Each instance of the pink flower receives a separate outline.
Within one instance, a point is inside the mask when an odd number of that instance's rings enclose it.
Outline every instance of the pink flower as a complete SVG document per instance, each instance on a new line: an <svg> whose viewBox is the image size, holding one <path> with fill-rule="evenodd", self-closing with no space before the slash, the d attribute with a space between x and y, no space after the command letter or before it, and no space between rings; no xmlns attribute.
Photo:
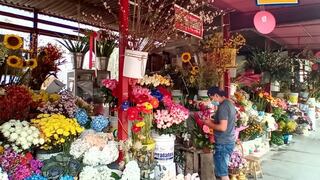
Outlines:
<svg viewBox="0 0 320 180"><path fill-rule="evenodd" d="M204 133L209 134L210 132L210 128L206 125L204 125L202 129L203 129Z"/></svg>
<svg viewBox="0 0 320 180"><path fill-rule="evenodd" d="M167 107L171 107L173 103L173 102L170 96L164 96L162 100L165 106Z"/></svg>
<svg viewBox="0 0 320 180"><path fill-rule="evenodd" d="M117 88L118 82L117 80L113 79L106 79L102 80L102 83L104 86L112 91L113 91Z"/></svg>
<svg viewBox="0 0 320 180"><path fill-rule="evenodd" d="M133 86L132 89L132 94L135 99L139 98L141 96L147 96L151 98L153 97L150 95L151 93L149 89L141 87L142 86Z"/></svg>

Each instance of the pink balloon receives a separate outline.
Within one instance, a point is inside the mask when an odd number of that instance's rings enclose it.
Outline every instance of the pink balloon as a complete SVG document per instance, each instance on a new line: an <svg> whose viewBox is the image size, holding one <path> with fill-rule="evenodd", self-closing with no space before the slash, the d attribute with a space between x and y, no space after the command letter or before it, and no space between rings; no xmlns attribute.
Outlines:
<svg viewBox="0 0 320 180"><path fill-rule="evenodd" d="M254 25L258 32L262 33L263 34L267 34L271 33L274 29L276 25L276 21L274 15L267 11L259 11L259 12L255 14L254 19Z"/></svg>

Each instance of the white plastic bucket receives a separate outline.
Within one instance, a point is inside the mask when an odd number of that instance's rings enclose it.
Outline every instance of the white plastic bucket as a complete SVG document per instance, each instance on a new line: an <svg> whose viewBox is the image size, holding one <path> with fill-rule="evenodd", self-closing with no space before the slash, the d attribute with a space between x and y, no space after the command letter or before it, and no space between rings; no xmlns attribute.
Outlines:
<svg viewBox="0 0 320 180"><path fill-rule="evenodd" d="M160 135L154 134L153 137L155 141L156 145L154 153L154 157L157 162L162 165L165 164L169 164L173 163L174 158L174 154L175 136L173 135L164 134L166 135Z"/></svg>
<svg viewBox="0 0 320 180"><path fill-rule="evenodd" d="M145 74L146 67L148 56L148 52L135 51L131 50L126 50L125 52L124 67L123 72L123 76L131 78L142 79Z"/></svg>
<svg viewBox="0 0 320 180"><path fill-rule="evenodd" d="M198 93L199 99L204 100L210 99L209 98L207 94L208 90L198 90Z"/></svg>
<svg viewBox="0 0 320 180"><path fill-rule="evenodd" d="M181 103L183 98L183 94L182 94L181 90L172 90L172 96L173 100L177 103Z"/></svg>

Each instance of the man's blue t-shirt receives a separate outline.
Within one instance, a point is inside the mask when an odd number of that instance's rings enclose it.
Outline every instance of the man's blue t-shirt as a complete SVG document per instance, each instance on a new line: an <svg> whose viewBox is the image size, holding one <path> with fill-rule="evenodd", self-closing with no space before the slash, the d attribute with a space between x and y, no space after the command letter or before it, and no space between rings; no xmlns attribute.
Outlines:
<svg viewBox="0 0 320 180"><path fill-rule="evenodd" d="M235 143L236 138L235 137L235 130L236 114L236 110L233 104L228 100L224 100L218 107L218 109L215 116L214 122L215 124L219 124L220 122L220 120L226 120L228 121L227 128L225 132L218 131L214 131L215 141L218 144L230 144Z"/></svg>

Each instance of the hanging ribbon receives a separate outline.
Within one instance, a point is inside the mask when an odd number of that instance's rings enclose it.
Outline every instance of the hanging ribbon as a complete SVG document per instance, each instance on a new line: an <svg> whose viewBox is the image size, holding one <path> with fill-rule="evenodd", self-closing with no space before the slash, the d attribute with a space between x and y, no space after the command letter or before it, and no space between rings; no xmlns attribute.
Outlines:
<svg viewBox="0 0 320 180"><path fill-rule="evenodd" d="M97 33L96 32L92 32L90 35L89 44L89 69L92 69L93 63L92 57L93 59L93 54L92 54L94 50L95 44L94 42L96 37L97 37Z"/></svg>

